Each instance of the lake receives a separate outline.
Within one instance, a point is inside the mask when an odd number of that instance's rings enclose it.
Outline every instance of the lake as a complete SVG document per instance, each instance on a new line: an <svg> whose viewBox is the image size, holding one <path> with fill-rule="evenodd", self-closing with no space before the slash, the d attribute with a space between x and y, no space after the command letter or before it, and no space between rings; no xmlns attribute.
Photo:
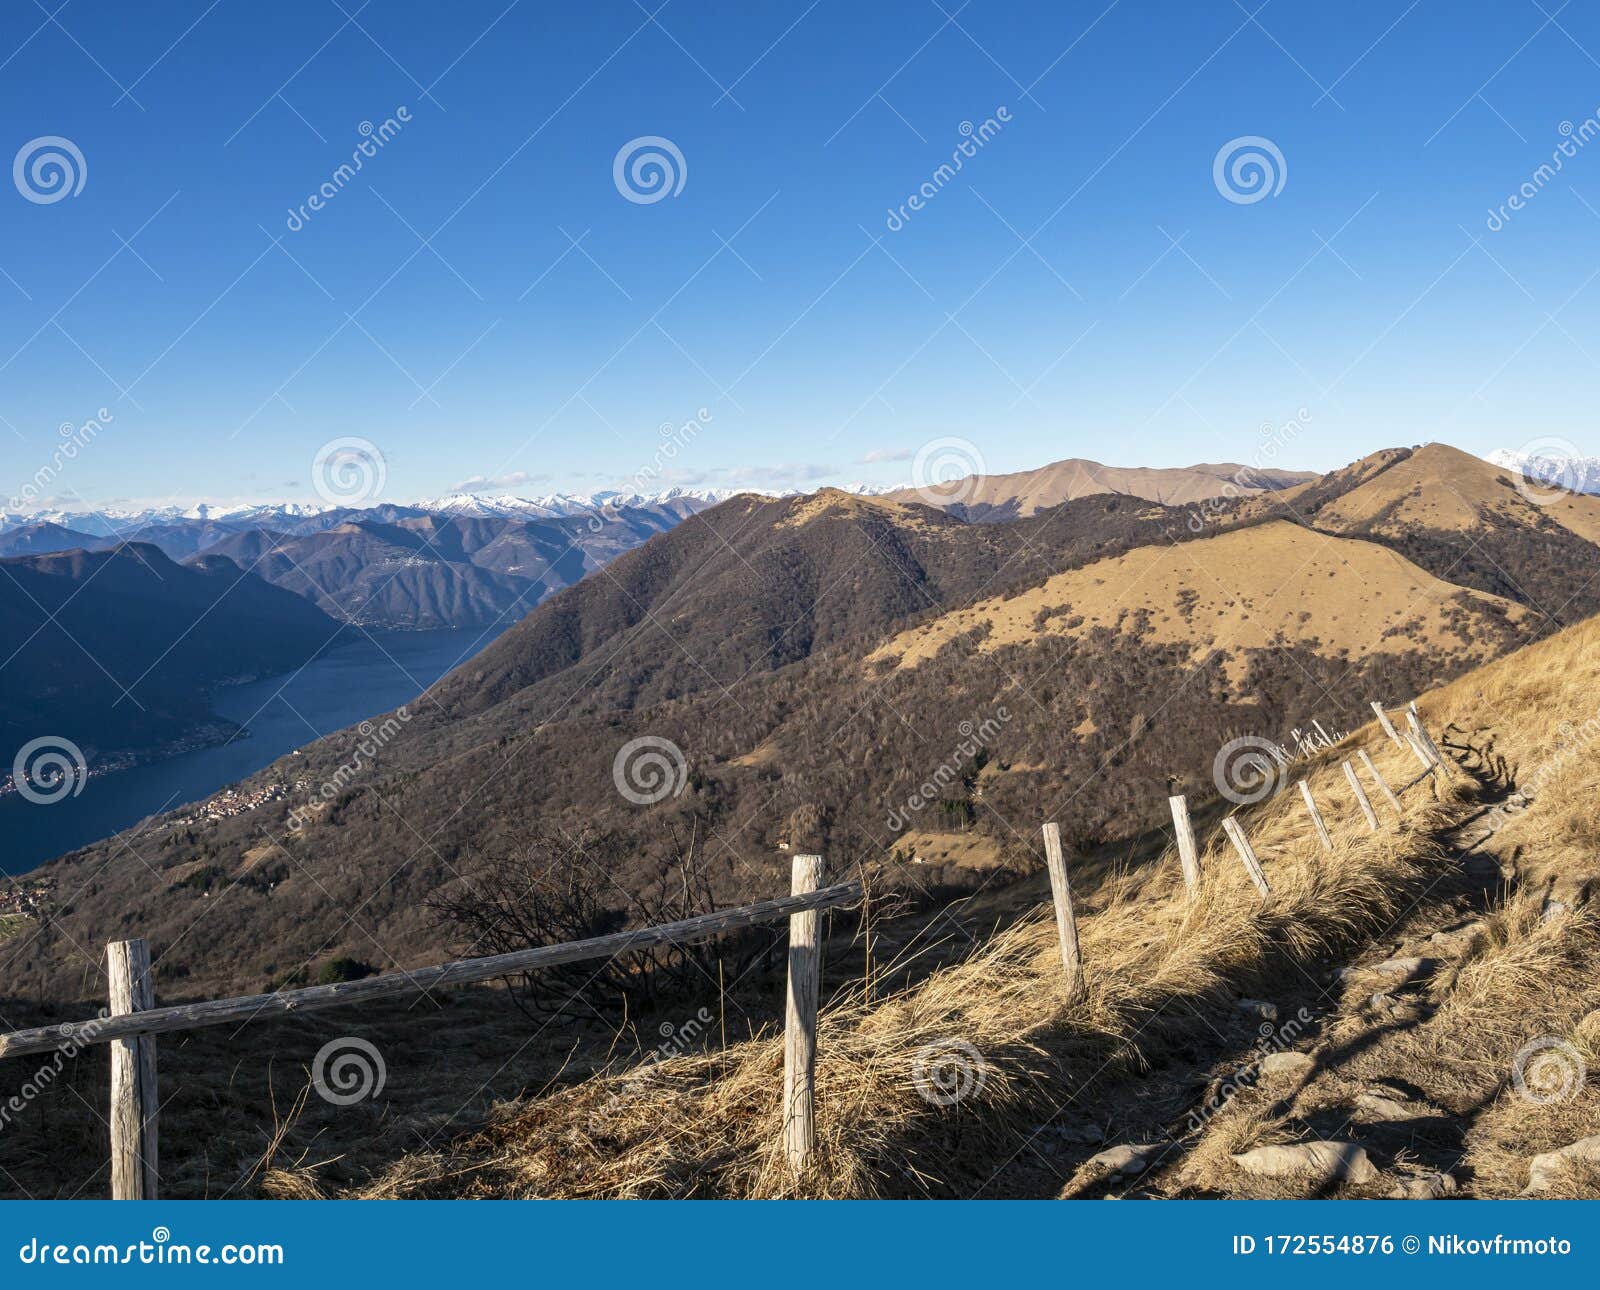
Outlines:
<svg viewBox="0 0 1600 1290"><path fill-rule="evenodd" d="M211 710L246 727L250 735L165 760L88 779L80 794L40 806L11 793L0 800L0 873L23 873L46 860L110 836L148 817L207 797L315 739L411 701L446 672L475 654L493 639L493 634L466 629L414 632L371 632L330 650L293 673L217 691Z"/></svg>

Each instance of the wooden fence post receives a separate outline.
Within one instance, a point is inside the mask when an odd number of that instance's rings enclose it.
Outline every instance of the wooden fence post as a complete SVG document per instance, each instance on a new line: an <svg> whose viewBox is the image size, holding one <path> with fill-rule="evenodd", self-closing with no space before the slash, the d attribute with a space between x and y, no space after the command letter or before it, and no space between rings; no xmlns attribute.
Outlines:
<svg viewBox="0 0 1600 1290"><path fill-rule="evenodd" d="M1332 852L1334 848L1329 831L1315 801L1308 783L1303 779L1299 784L1299 789L1322 846L1327 851Z"/></svg>
<svg viewBox="0 0 1600 1290"><path fill-rule="evenodd" d="M1358 755L1367 771L1398 816L1403 816L1403 809L1400 800L1384 779L1367 751L1363 748Z"/></svg>
<svg viewBox="0 0 1600 1290"><path fill-rule="evenodd" d="M1222 822L1222 826L1240 857L1251 880L1257 888L1263 898L1270 898L1271 890L1258 859L1242 827L1234 817L1228 816Z"/></svg>
<svg viewBox="0 0 1600 1290"><path fill-rule="evenodd" d="M1187 898L1193 900L1199 897L1202 875L1198 855L1195 833L1189 815L1185 796L1178 795L1168 798L1173 820Z"/></svg>
<svg viewBox="0 0 1600 1290"><path fill-rule="evenodd" d="M1068 1000L1080 998L1085 988L1075 916L1066 863L1057 824L1052 822L1043 826L1045 849L1064 968L1067 980Z"/></svg>
<svg viewBox="0 0 1600 1290"><path fill-rule="evenodd" d="M1407 719L1410 729L1416 740L1429 756L1431 763L1430 769L1434 767L1443 768L1443 756L1420 721L1420 717L1414 703L1407 713Z"/></svg>
<svg viewBox="0 0 1600 1290"><path fill-rule="evenodd" d="M821 961L820 910L809 910L789 916L788 974L783 1101L783 1147L789 1164L797 1178L807 1169L815 1145L814 1096L817 1019ZM810 894L822 885L824 859L817 855L794 855L792 865L792 895Z"/></svg>
<svg viewBox="0 0 1600 1290"><path fill-rule="evenodd" d="M1402 747L1404 743L1381 702L1371 701L1369 705L1376 716L1385 734L1396 744Z"/></svg>
<svg viewBox="0 0 1600 1290"><path fill-rule="evenodd" d="M111 1042L110 1134L112 1199L121 1200L154 1200L158 1198L158 1098L156 1072L156 1038L150 1034ZM141 938L107 944L110 1015L117 1016L152 1009L155 1001L148 943Z"/></svg>
<svg viewBox="0 0 1600 1290"><path fill-rule="evenodd" d="M1378 818L1362 786L1352 763L1345 760L1343 767L1346 777L1370 831L1377 831L1379 827Z"/></svg>

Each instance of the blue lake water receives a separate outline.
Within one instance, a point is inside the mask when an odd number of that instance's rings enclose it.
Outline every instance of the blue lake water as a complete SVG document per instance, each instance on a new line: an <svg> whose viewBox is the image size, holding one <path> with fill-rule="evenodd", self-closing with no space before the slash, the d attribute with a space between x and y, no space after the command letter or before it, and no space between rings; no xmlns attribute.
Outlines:
<svg viewBox="0 0 1600 1290"><path fill-rule="evenodd" d="M0 799L0 873L23 873L46 860L117 833L147 817L205 798L316 738L407 703L444 674L488 644L493 635L468 630L376 632L330 650L294 673L216 692L212 710L248 728L249 736L166 760L88 779L79 795L40 805L12 793Z"/></svg>

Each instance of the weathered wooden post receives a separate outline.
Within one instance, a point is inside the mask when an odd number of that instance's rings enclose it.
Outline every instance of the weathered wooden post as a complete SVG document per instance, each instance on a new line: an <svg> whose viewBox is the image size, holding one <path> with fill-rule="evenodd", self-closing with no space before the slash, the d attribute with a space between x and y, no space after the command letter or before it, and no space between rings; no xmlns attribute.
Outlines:
<svg viewBox="0 0 1600 1290"><path fill-rule="evenodd" d="M1400 800L1384 779L1367 751L1363 748L1358 755L1367 771L1398 816L1404 815Z"/></svg>
<svg viewBox="0 0 1600 1290"><path fill-rule="evenodd" d="M1327 748L1333 747L1335 742L1329 735L1325 728L1321 724L1319 720L1313 719L1311 723L1323 741L1323 746Z"/></svg>
<svg viewBox="0 0 1600 1290"><path fill-rule="evenodd" d="M1250 878L1263 898L1270 898L1271 890L1258 859L1242 827L1234 817L1228 816L1222 822L1222 827L1239 855Z"/></svg>
<svg viewBox="0 0 1600 1290"><path fill-rule="evenodd" d="M1414 703L1407 713L1407 719L1410 730L1417 742L1429 756L1432 767L1443 768L1443 756L1421 722Z"/></svg>
<svg viewBox="0 0 1600 1290"><path fill-rule="evenodd" d="M1379 827L1378 818L1362 786L1352 763L1346 760L1342 765L1349 785L1365 819L1370 831L1377 831Z"/></svg>
<svg viewBox="0 0 1600 1290"><path fill-rule="evenodd" d="M809 1165L815 1142L814 1099L817 1019L821 961L820 910L808 910L789 916L788 974L783 1101L783 1146L788 1161L797 1178ZM793 856L791 895L805 895L816 891L822 884L825 863L819 855L797 855Z"/></svg>
<svg viewBox="0 0 1600 1290"><path fill-rule="evenodd" d="M1069 1000L1079 998L1084 992L1085 984L1074 911L1066 864L1057 823L1050 822L1043 826L1045 849L1064 968L1067 980L1067 995Z"/></svg>
<svg viewBox="0 0 1600 1290"><path fill-rule="evenodd" d="M1371 701L1369 705L1376 716L1382 729L1395 744L1403 746L1404 743L1381 702Z"/></svg>
<svg viewBox="0 0 1600 1290"><path fill-rule="evenodd" d="M1329 831L1315 801L1308 783L1303 779L1299 784L1299 790L1324 850L1333 852L1333 845Z"/></svg>
<svg viewBox="0 0 1600 1290"><path fill-rule="evenodd" d="M1176 795L1168 798L1173 820L1187 898L1193 900L1199 897L1202 875L1198 855L1195 833L1189 816L1185 795Z"/></svg>
<svg viewBox="0 0 1600 1290"><path fill-rule="evenodd" d="M158 1106L155 1036L147 1035L111 1041L110 1133L112 1198L118 1200L154 1200L158 1198ZM108 943L109 1012L112 1017L149 1010L155 1005L149 947L144 939Z"/></svg>

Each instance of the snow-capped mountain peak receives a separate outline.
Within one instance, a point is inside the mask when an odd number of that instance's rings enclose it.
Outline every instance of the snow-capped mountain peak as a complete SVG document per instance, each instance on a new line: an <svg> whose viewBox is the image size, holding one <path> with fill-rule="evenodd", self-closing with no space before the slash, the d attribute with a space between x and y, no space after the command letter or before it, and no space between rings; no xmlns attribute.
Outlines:
<svg viewBox="0 0 1600 1290"><path fill-rule="evenodd" d="M1486 461L1512 471L1529 479L1577 493L1600 495L1600 456L1584 456L1553 452L1494 450L1483 457Z"/></svg>
<svg viewBox="0 0 1600 1290"><path fill-rule="evenodd" d="M34 512L0 512L0 532L34 524L49 523L96 537L122 537L139 530L203 522L241 529L276 528L291 531L337 512L342 516L353 508L292 501L249 503L200 502L187 506L171 505L142 508L43 508ZM792 495L807 490L727 487L699 488L676 486L652 493L605 490L587 494L558 492L540 496L464 491L460 490L407 503L382 501L379 506L394 506L408 511L466 518L555 519L588 515L601 511L669 506L683 513L721 503L743 492L775 497ZM841 485L844 491L867 495L889 491L888 487L858 484Z"/></svg>

